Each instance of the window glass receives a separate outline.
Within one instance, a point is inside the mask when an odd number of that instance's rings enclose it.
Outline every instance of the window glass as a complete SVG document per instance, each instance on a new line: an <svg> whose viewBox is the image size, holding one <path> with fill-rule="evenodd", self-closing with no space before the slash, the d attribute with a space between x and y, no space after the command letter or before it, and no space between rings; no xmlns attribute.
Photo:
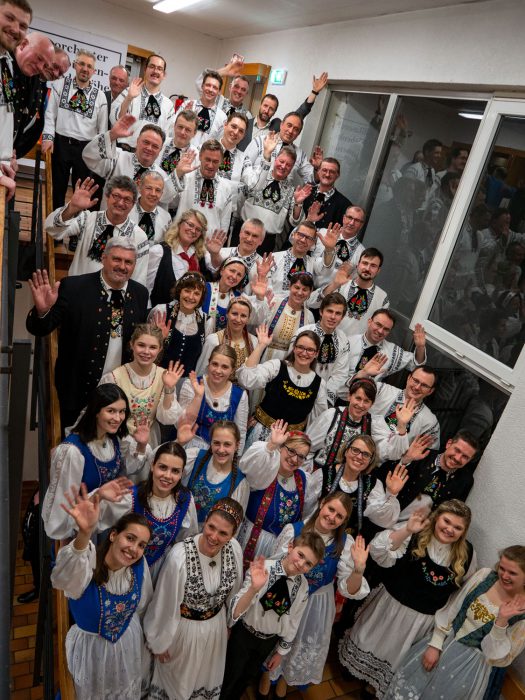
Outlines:
<svg viewBox="0 0 525 700"><path fill-rule="evenodd" d="M404 320L397 329L398 334L406 329L415 307L465 165L480 121L459 116L466 103L459 100L423 97L401 97L399 103L380 179L370 213L364 238L365 247L373 246L382 251L385 260L377 282L389 295L391 306ZM482 116L485 102L469 102L469 108Z"/></svg>
<svg viewBox="0 0 525 700"><path fill-rule="evenodd" d="M525 283L523 272L525 265L525 119L505 116L501 121L492 147L460 233L430 315L432 321L508 366L513 368L523 346L525 307L524 299Z"/></svg>
<svg viewBox="0 0 525 700"><path fill-rule="evenodd" d="M389 97L384 95L360 93L332 92L320 142L321 147L326 156L336 157L341 162L341 175L336 187L354 203L360 204L363 193L363 187L382 124L382 115Z"/></svg>

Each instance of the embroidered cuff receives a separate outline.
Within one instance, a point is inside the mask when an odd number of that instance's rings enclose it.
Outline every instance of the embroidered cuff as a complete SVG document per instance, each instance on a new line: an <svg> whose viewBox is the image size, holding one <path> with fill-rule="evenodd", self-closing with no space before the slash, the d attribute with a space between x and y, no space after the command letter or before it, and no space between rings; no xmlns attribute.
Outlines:
<svg viewBox="0 0 525 700"><path fill-rule="evenodd" d="M446 638L446 634L443 630L435 628L429 644L429 645L439 650L442 650L443 644Z"/></svg>
<svg viewBox="0 0 525 700"><path fill-rule="evenodd" d="M54 135L48 134L43 134L42 136L42 140L45 141L54 141Z"/></svg>
<svg viewBox="0 0 525 700"><path fill-rule="evenodd" d="M290 651L292 646L292 642L289 642L283 639L280 639L279 643L278 643L276 651L282 656L283 656L287 655Z"/></svg>

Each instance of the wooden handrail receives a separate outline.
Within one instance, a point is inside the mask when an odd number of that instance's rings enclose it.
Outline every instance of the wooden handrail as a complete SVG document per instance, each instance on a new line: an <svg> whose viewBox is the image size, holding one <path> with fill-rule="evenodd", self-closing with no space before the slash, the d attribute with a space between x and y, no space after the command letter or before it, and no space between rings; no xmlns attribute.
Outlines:
<svg viewBox="0 0 525 700"><path fill-rule="evenodd" d="M3 279L4 247L4 243L5 235L4 237L5 225L6 207L7 189L2 185L0 185L0 232L1 236L0 245L0 293L2 289Z"/></svg>
<svg viewBox="0 0 525 700"><path fill-rule="evenodd" d="M70 625L69 611L66 597L63 592L57 590L55 598L56 606L58 649L58 670L60 691L62 700L75 700L76 695L73 681L68 669L65 648L65 641ZM59 404L54 381L54 368L58 352L58 337L55 330L48 338L48 362L49 410L48 431L50 447L58 445L61 440L61 430ZM51 155L50 151L42 155L45 166L45 196L44 219L53 211ZM50 281L55 282L56 273L54 240L46 233L46 250L45 259ZM61 545L57 544L57 551Z"/></svg>

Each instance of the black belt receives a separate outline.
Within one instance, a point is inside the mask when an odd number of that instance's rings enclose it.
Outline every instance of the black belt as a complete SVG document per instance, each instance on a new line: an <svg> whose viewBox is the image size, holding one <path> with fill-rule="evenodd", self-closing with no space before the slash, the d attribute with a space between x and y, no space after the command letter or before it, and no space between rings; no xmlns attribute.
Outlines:
<svg viewBox="0 0 525 700"><path fill-rule="evenodd" d="M181 617L192 620L201 621L207 620L212 618L216 616L220 611L223 605L221 604L210 609L201 611L201 610L192 609L183 603L180 605L180 609Z"/></svg>
<svg viewBox="0 0 525 700"><path fill-rule="evenodd" d="M242 619L241 621L246 630L256 637L262 639L267 639L276 638L279 636L274 633L269 634L260 632L251 626Z"/></svg>
<svg viewBox="0 0 525 700"><path fill-rule="evenodd" d="M90 140L80 140L70 137L62 135L57 133L54 138L58 138L70 144L71 145L75 145L84 146L88 144Z"/></svg>

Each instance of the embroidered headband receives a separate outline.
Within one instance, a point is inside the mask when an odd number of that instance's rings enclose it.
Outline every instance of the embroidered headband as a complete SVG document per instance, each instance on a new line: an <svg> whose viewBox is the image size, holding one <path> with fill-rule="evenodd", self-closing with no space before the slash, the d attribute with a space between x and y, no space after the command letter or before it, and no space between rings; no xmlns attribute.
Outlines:
<svg viewBox="0 0 525 700"><path fill-rule="evenodd" d="M210 515L214 512L222 513L221 512L228 514L234 521L236 525L236 530L238 529L241 523L242 519L239 515L239 512L229 504L219 501L210 508L209 515Z"/></svg>
<svg viewBox="0 0 525 700"><path fill-rule="evenodd" d="M287 440L291 438L300 438L307 442L310 446L311 444L311 440L309 436L304 431L296 430L293 430L289 431L287 436Z"/></svg>
<svg viewBox="0 0 525 700"><path fill-rule="evenodd" d="M229 265L235 263L239 263L243 265L248 272L248 267L245 261L241 258L236 256L232 256L223 261L222 266L221 264L221 269L223 269Z"/></svg>
<svg viewBox="0 0 525 700"><path fill-rule="evenodd" d="M182 275L177 281L177 286L184 282L196 282L205 285L206 281L204 277L201 273L197 272L187 272Z"/></svg>
<svg viewBox="0 0 525 700"><path fill-rule="evenodd" d="M227 311L229 311L234 304L239 303L243 304L249 308L251 313L253 310L252 304L249 299L249 298L243 295L240 295L240 296L232 298L229 303Z"/></svg>

